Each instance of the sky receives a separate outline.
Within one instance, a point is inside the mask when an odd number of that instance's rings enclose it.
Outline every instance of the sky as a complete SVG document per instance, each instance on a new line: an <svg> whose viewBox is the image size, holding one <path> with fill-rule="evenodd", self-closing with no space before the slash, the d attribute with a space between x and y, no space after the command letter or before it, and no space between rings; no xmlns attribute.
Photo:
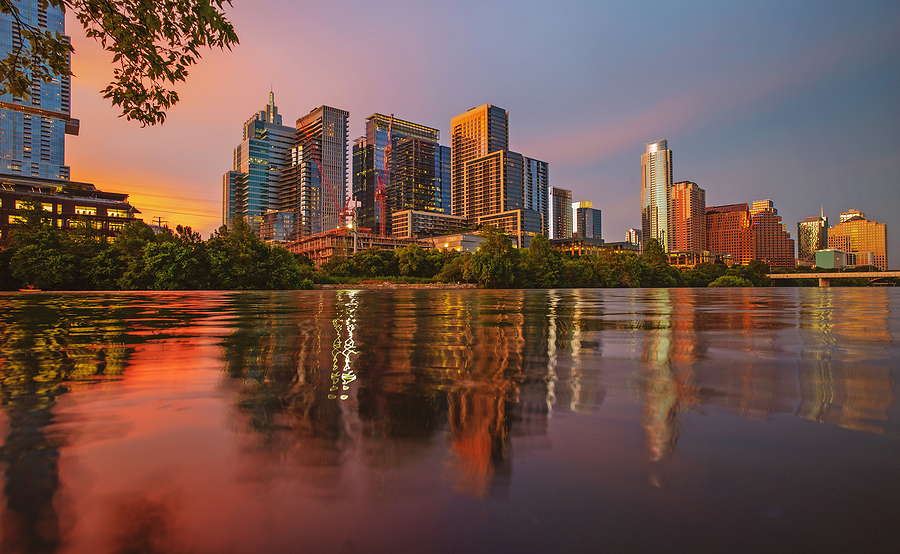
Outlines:
<svg viewBox="0 0 900 554"><path fill-rule="evenodd" d="M693 181L705 190L708 207L771 198L794 240L798 222L824 212L832 226L851 207L888 226L889 266L900 268L900 4L895 1L761 0L753 2L685 1L519 1L333 0L327 3L289 0L236 1L226 12L241 41L232 51L208 50L177 90L181 99L162 125L144 128L127 120L98 93L112 78L111 56L85 35L70 13L65 27L73 42L72 116L81 120L80 136L67 138L67 160L73 180L93 183L102 190L128 193L144 220L189 225L206 236L222 224L222 175L232 168L233 149L241 142L243 122L266 105L271 89L285 125L323 104L350 111L349 142L364 134L365 118L377 112L438 128L442 144L449 145L451 118L475 106L492 103L509 111L510 150L548 162L550 185L573 191L573 201L591 201L602 210L602 237L609 242L621 241L629 227L640 227L640 157L647 143L666 138L673 153L674 181Z"/></svg>

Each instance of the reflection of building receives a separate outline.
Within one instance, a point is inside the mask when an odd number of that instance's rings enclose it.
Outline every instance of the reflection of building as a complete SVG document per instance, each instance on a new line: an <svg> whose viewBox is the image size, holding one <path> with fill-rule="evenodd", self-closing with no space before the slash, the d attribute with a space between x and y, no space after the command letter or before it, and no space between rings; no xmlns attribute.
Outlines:
<svg viewBox="0 0 900 554"><path fill-rule="evenodd" d="M51 225L69 229L74 228L82 221L87 225L96 230L103 236L114 237L129 221L133 221L135 213L140 213L127 200L127 194L98 191L93 184L65 181L54 181L25 177L0 177L0 244L5 244L9 239L9 234L19 220L18 210L25 208L28 201L39 203Z"/></svg>
<svg viewBox="0 0 900 554"><path fill-rule="evenodd" d="M827 233L828 221L823 212L820 217L807 218L803 221L798 223L797 248L797 257L799 261L806 262L813 262L817 251L827 248Z"/></svg>
<svg viewBox="0 0 900 554"><path fill-rule="evenodd" d="M851 210L840 215L841 223L828 230L827 242L829 248L836 248L848 253L872 252L874 259L873 265L882 270L888 270L886 224L867 220L864 214L856 210Z"/></svg>
<svg viewBox="0 0 900 554"><path fill-rule="evenodd" d="M70 77L54 75L47 83L38 78L31 79L28 98L17 97L6 91L0 97L0 174L58 180L69 180L70 168L65 165L65 134L78 135L79 121L70 117ZM30 57L27 41L19 32L25 31L65 35L65 18L62 8L33 0L4 3L5 7L17 10L16 17L8 13L0 13L0 57L5 58L9 55L22 55ZM35 54L33 60L36 65L41 63L40 55ZM17 47L24 47L23 52L15 52ZM63 40L69 42L69 37L62 36Z"/></svg>
<svg viewBox="0 0 900 554"><path fill-rule="evenodd" d="M669 251L672 239L669 227L669 193L673 183L672 158L672 151L668 150L667 141L663 140L645 144L645 152L641 157L642 182L641 187L642 242L646 243L650 238L658 240L664 251Z"/></svg>

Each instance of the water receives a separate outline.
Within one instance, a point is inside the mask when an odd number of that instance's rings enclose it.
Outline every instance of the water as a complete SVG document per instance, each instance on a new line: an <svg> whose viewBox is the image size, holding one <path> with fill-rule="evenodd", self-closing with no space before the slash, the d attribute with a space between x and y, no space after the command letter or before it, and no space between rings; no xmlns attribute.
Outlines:
<svg viewBox="0 0 900 554"><path fill-rule="evenodd" d="M777 289L485 291L468 290L19 294L0 295L0 552L160 552L193 553L296 552L894 552L900 540L900 411L898 407L900 291L893 289Z"/></svg>

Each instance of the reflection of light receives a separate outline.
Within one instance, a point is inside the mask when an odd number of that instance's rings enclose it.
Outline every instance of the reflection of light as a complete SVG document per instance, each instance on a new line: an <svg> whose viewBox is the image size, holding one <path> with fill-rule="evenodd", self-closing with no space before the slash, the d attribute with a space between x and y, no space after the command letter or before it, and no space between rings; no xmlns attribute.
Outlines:
<svg viewBox="0 0 900 554"><path fill-rule="evenodd" d="M338 392L344 393L350 390L350 384L358 378L352 368L351 356L356 353L354 334L356 321L355 316L358 306L358 301L356 297L359 291L340 292L338 296L339 301L345 294L349 299L343 307L345 312L334 319L333 323L336 333L332 351L333 359L331 382L328 398L346 400L350 397L347 393L338 395ZM345 327L348 335L342 340L343 331Z"/></svg>

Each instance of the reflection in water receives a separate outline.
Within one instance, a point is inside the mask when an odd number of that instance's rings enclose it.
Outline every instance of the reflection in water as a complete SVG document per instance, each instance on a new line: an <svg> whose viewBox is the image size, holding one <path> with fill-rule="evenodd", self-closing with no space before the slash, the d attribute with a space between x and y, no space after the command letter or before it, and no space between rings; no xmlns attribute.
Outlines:
<svg viewBox="0 0 900 554"><path fill-rule="evenodd" d="M620 488L635 461L648 460L651 476L683 463L701 464L681 468L679 494L705 504L703 466L698 451L711 439L697 422L781 420L824 429L839 427L896 442L896 335L898 294L881 290L647 290L515 291L432 290L110 295L0 295L0 376L3 485L2 552L59 552L87 536L103 542L112 551L209 551L223 513L234 509L256 524L226 532L225 537L277 534L299 539L295 526L312 533L356 504L399 521L451 516L437 508L456 499L516 500L528 508L509 505L510 528L531 528L540 510L558 511L568 517L597 513L597 498L609 496L652 522L663 516L646 511L647 490ZM215 390L191 389L179 400L189 420L224 430L227 454L203 459L204 446L191 444L202 461L179 459L184 443L150 462L131 429L113 437L89 428L97 416L123 418L132 404L148 401L152 407L133 412L165 423L169 400L157 406L154 390L135 386L136 359L152 342L173 369L155 377L177 392L179 374L197 374L196 367L211 367L219 379ZM148 481L111 486L99 493L77 482L79 455L90 461L90 443L98 459L115 446L116 465L145 468ZM286 498L314 498L315 510L271 502L272 489ZM122 396L95 413L86 408L103 401L97 382ZM101 527L78 496L87 493L109 520ZM570 475L586 490L557 492L555 483ZM485 511L481 539L503 532ZM160 426L159 436L175 441L185 429ZM183 465L216 475L202 486L204 476L177 470ZM112 477L97 469L91 478L103 483ZM201 359L204 340L217 354ZM79 514L68 525L58 512ZM268 542L272 551L286 548L286 543ZM220 400L224 410L201 409ZM734 457L747 447L734 440ZM236 503L218 506L218 496ZM720 479L742 479L737 471Z"/></svg>

